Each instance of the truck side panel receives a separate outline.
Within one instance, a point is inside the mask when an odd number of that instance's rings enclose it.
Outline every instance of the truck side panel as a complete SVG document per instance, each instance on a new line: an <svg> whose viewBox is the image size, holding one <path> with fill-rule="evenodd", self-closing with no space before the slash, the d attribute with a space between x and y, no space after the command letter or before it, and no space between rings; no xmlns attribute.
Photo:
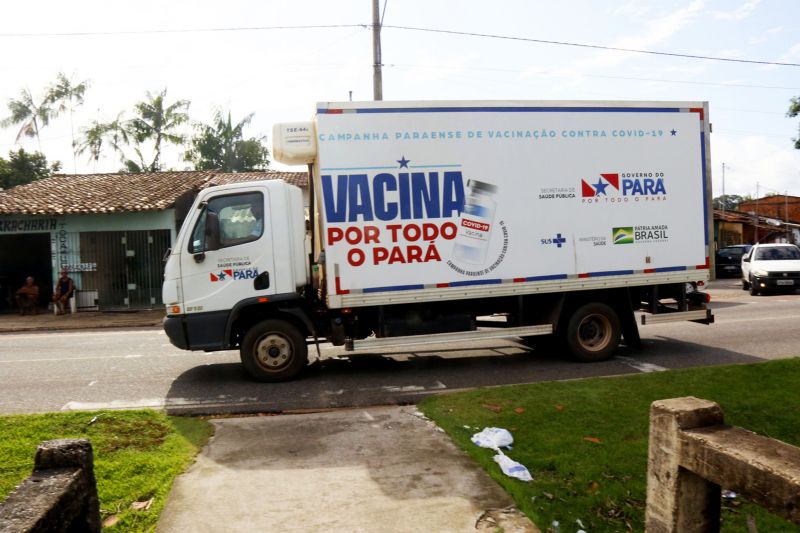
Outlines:
<svg viewBox="0 0 800 533"><path fill-rule="evenodd" d="M487 103L412 104L380 103L319 104L317 119L318 158L314 178L321 225L319 238L324 249L327 304L334 308L687 282L707 279L709 262L708 127L705 103L491 102Z"/></svg>

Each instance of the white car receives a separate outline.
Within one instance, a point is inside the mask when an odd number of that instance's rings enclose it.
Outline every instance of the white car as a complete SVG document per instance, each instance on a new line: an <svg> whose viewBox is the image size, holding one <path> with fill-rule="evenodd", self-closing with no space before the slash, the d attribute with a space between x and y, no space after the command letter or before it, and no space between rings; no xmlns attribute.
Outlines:
<svg viewBox="0 0 800 533"><path fill-rule="evenodd" d="M771 289L793 290L800 287L800 248L792 244L756 244L742 259L742 290L750 290L750 295L756 295L763 291Z"/></svg>

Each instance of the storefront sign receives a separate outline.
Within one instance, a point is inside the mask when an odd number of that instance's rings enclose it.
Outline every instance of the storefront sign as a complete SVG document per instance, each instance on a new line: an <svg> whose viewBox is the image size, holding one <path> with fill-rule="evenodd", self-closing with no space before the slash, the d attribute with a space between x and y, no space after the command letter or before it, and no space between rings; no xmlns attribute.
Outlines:
<svg viewBox="0 0 800 533"><path fill-rule="evenodd" d="M57 218L20 218L18 219L0 219L0 233L8 234L15 233L48 232L57 230Z"/></svg>
<svg viewBox="0 0 800 533"><path fill-rule="evenodd" d="M68 264L64 265L61 267L69 272L92 272L97 271L97 263L93 262L86 262L88 263Z"/></svg>

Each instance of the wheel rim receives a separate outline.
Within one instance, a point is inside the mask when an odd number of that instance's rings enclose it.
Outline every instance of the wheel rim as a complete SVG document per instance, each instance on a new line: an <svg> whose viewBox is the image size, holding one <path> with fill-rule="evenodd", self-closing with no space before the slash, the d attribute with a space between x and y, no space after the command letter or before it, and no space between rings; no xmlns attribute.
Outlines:
<svg viewBox="0 0 800 533"><path fill-rule="evenodd" d="M268 372L278 372L284 369L291 364L294 356L294 352L292 342L286 337L277 333L268 333L259 338L255 345L255 360L259 367Z"/></svg>
<svg viewBox="0 0 800 533"><path fill-rule="evenodd" d="M583 349L590 352L598 352L603 350L608 346L611 341L610 335L611 329L611 323L608 317L600 314L592 314L583 318L580 323L578 329L578 341Z"/></svg>

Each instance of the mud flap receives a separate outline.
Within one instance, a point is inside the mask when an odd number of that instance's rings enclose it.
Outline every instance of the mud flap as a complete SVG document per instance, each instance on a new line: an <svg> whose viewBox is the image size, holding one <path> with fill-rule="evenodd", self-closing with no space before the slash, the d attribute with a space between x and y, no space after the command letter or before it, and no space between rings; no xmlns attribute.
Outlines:
<svg viewBox="0 0 800 533"><path fill-rule="evenodd" d="M638 350L642 349L642 344L634 314L630 291L626 291L627 297L621 306L621 311L619 314L620 323L625 344L632 349Z"/></svg>

